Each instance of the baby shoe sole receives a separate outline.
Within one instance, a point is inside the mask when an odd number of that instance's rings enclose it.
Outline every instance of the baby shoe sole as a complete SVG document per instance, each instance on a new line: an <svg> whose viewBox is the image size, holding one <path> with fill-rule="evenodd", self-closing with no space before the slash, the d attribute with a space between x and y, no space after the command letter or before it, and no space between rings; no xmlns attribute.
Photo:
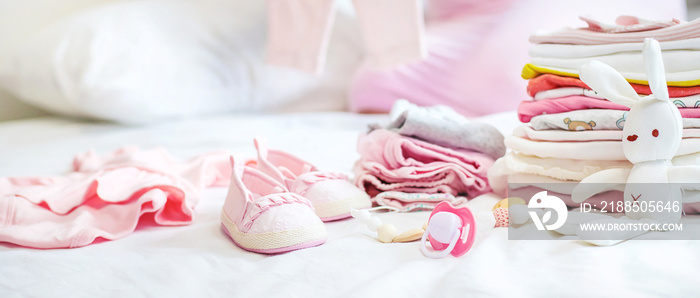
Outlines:
<svg viewBox="0 0 700 298"><path fill-rule="evenodd" d="M257 253L270 254L274 254L281 253L317 246L325 243L327 236L326 228L322 223L306 227L283 231L276 232L251 234L240 232L235 223L234 224L223 211L221 217L223 230L235 244L243 249Z"/></svg>
<svg viewBox="0 0 700 298"><path fill-rule="evenodd" d="M363 194L341 200L330 202L313 204L316 213L322 221L327 222L351 217L350 212L351 209L365 209L371 207L371 202L368 195Z"/></svg>

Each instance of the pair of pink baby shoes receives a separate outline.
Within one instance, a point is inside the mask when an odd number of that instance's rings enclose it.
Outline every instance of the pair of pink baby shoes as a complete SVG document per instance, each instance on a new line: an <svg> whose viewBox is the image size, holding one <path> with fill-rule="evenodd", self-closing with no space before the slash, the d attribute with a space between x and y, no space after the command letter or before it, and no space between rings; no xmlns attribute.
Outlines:
<svg viewBox="0 0 700 298"><path fill-rule="evenodd" d="M232 170L231 181L221 217L223 229L239 247L253 252L273 254L316 246L325 243L327 234L323 221L330 221L350 217L350 210L368 208L372 205L368 195L350 183L344 175L318 171L314 166L295 156L279 150L268 150L264 141L255 138L255 144L258 154L257 166L254 168L245 164L245 160L231 157Z"/></svg>

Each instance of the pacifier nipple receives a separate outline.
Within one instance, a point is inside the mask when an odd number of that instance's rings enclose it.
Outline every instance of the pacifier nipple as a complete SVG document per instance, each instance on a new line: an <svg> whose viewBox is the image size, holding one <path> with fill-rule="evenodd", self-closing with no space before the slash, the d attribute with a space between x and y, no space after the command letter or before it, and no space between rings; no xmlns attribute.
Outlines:
<svg viewBox="0 0 700 298"><path fill-rule="evenodd" d="M455 233L459 233L459 228L461 225L461 221L455 214L446 212L438 212L432 217L430 222L429 222L427 230L432 238L441 243L450 243Z"/></svg>
<svg viewBox="0 0 700 298"><path fill-rule="evenodd" d="M460 236L460 231L461 221L457 215L449 212L439 212L432 215L428 224L427 229L421 240L421 250L426 257L435 258L441 258L447 256L454 248ZM445 249L439 251L439 248L433 247L433 252L429 251L426 244L426 240L429 236L433 240L431 243L436 242L448 245Z"/></svg>
<svg viewBox="0 0 700 298"><path fill-rule="evenodd" d="M467 207L460 208L456 208L446 201L444 201L437 205L430 217L424 234L421 240L421 251L426 257L433 258L441 258L451 254L456 257L463 255L470 249L473 243L476 230L475 220L472 214ZM427 242L429 242L432 249L428 249Z"/></svg>

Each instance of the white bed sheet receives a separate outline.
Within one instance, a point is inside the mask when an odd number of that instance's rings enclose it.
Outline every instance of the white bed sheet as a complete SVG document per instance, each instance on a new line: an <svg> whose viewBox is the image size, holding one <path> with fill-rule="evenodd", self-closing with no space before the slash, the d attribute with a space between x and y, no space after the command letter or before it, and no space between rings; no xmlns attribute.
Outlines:
<svg viewBox="0 0 700 298"><path fill-rule="evenodd" d="M206 191L204 198L197 207L194 223L183 227L141 227L129 237L74 249L38 250L0 244L0 297L48 296L57 297L93 296L163 297L224 296L249 297L286 296L294 297L365 296L460 296L617 296L622 293L638 296L695 296L700 275L700 241L629 241L613 247L596 247L569 240L535 241L508 241L506 229L480 229L473 249L461 258L428 259L422 256L418 243L381 244L355 220L328 223L328 241L321 246L274 256L266 256L244 251L233 244L220 230L219 215L226 189L213 188ZM349 172L358 155L355 150L356 137L370 122L387 121L388 117L337 113L275 115L237 115L165 123L144 127L125 127L111 124L69 121L51 117L0 123L0 176L58 174L66 171L73 154L92 148L103 154L127 144L143 147L163 146L175 155L184 158L221 148L253 156L252 137L259 135L267 136L271 147L281 148L314 162L322 169ZM430 213L379 214L383 221L393 223L401 230L421 226ZM518 122L513 112L481 118L508 134ZM476 212L488 210L499 199L490 193L470 201L469 206Z"/></svg>

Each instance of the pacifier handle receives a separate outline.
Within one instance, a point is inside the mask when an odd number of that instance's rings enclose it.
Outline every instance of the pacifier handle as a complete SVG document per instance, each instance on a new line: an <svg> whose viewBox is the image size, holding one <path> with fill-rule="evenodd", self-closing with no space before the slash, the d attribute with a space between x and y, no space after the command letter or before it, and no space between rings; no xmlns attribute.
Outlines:
<svg viewBox="0 0 700 298"><path fill-rule="evenodd" d="M430 251L427 249L426 240L429 234L429 230L426 230L423 235L421 239L421 250L424 256L435 259L442 258L448 255L454 248L456 244L460 237L459 230L456 230L447 248L441 251L437 252L434 250Z"/></svg>

